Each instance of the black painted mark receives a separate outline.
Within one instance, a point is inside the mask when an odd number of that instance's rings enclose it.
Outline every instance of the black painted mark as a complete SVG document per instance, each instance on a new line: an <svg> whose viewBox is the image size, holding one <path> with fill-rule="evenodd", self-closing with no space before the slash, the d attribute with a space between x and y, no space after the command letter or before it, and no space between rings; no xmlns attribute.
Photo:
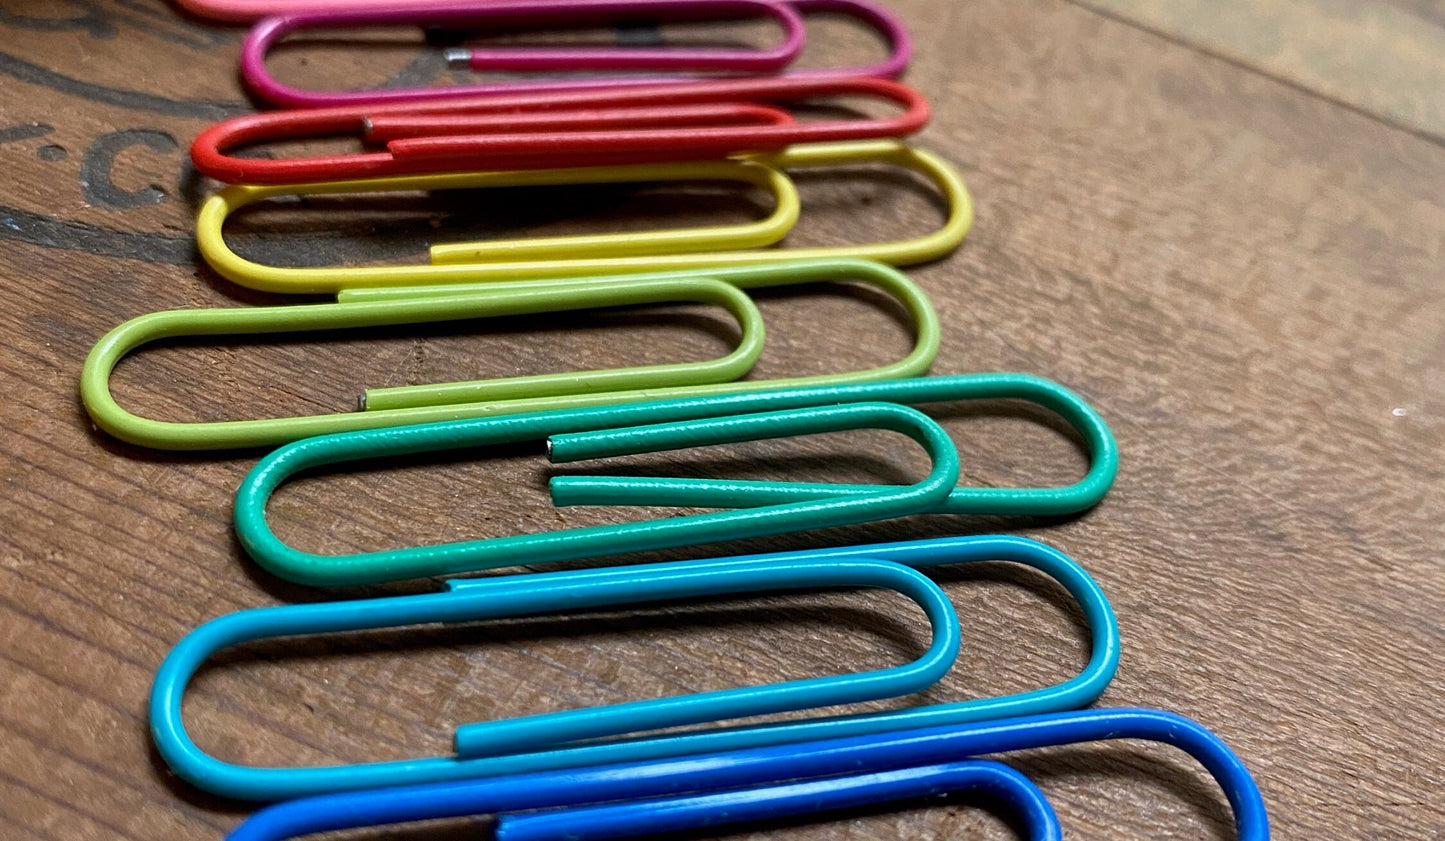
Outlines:
<svg viewBox="0 0 1445 841"><path fill-rule="evenodd" d="M0 240L14 240L44 247L84 252L100 256L126 258L179 265L193 265L197 259L193 240L189 236L179 237L156 234L126 232L79 223L60 220L0 205Z"/></svg>
<svg viewBox="0 0 1445 841"><path fill-rule="evenodd" d="M157 130L138 129L113 132L99 136L87 150L81 164L80 185L87 202L109 209L127 209L164 202L168 194L157 184L130 191L117 187L111 178L116 156L128 148L143 146L157 153L169 153L178 150L177 140L169 134Z"/></svg>
<svg viewBox="0 0 1445 841"><path fill-rule="evenodd" d="M52 144L47 144L37 149L37 155L42 161L53 162L63 160L68 156L68 152L63 146Z"/></svg>
<svg viewBox="0 0 1445 841"><path fill-rule="evenodd" d="M0 128L0 144L15 142L46 136L53 132L53 126L40 123L30 123Z"/></svg>
<svg viewBox="0 0 1445 841"><path fill-rule="evenodd" d="M0 7L0 24L22 29L44 31L56 31L79 30L96 39L111 39L116 36L117 30L112 19L101 10L90 3L77 0L62 0L63 4L80 12L74 15L55 17L43 17L13 12Z"/></svg>
<svg viewBox="0 0 1445 841"><path fill-rule="evenodd" d="M130 26L178 44L197 49L209 49L238 39L240 35L234 30L225 30L197 25L180 17L166 4L158 5L140 0L110 0L115 5L134 12L150 20L121 13L116 16Z"/></svg>
<svg viewBox="0 0 1445 841"><path fill-rule="evenodd" d="M7 53L0 52L0 72L28 83L39 85L70 95L100 103L162 115L210 120L219 120L251 111L248 107L239 103L222 103L171 99L141 92L113 88L76 79L34 64Z"/></svg>

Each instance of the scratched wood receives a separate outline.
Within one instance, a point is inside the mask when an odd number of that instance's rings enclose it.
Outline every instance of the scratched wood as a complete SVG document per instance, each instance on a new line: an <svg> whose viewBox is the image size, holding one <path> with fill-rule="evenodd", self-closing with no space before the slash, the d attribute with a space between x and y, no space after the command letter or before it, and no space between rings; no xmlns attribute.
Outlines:
<svg viewBox="0 0 1445 841"><path fill-rule="evenodd" d="M939 517L646 557L650 559L1008 529L1049 541L1085 563L1111 596L1125 636L1123 668L1101 703L1175 709L1217 730L1256 773L1280 837L1426 839L1442 835L1442 641L1445 420L1445 149L1428 138L1078 5L1040 0L899 1L920 42L910 80L933 97L937 118L919 142L956 162L978 197L978 224L958 254L912 273L933 295L945 323L938 373L1015 369L1052 377L1087 395L1111 420L1125 459L1117 487L1095 512L1063 523ZM0 266L10 301L0 312L0 636L0 820L9 839L217 839L248 811L176 782L150 750L143 712L152 674L168 649L198 622L235 609L319 597L258 572L230 535L231 496L255 455L175 456L129 448L91 430L74 395L83 355L110 326L148 310L272 301L229 285L196 262L189 237L196 202L213 188L184 167L186 142L212 120L248 107L233 75L238 37L142 1L36 3L0 6ZM456 723L897 663L925 647L923 618L896 597L840 594L791 596L238 650L199 676L186 708L197 741L226 758L258 763L352 761L445 751ZM711 355L735 337L718 312L681 308L279 343L165 346L121 365L116 390L137 411L175 419L347 409L362 387ZM430 239L757 217L767 199L712 184L276 208L237 221L237 246L269 259L412 260ZM621 521L638 512L549 508L538 454L515 450L485 458L313 477L282 490L272 516L284 538L321 552ZM1051 796L1072 838L1227 838L1227 805L1197 767L1174 752L1128 744L1036 752L1018 760ZM923 702L1017 691L1066 679L1084 660L1086 636L1069 601L1047 580L995 566L940 574L967 629L959 668ZM761 296L771 335L758 377L878 363L907 351L908 326L888 303L842 288ZM902 481L924 469L913 447L884 435L849 435L688 454L667 469L713 474ZM807 220L790 242L824 244L925 229L939 217L926 190L895 174L864 169L802 178ZM1016 406L947 412L971 483L1063 482L1083 470L1074 441ZM800 839L1011 838L1009 826L968 800L741 836ZM813 62L868 56L859 35L836 23L813 46ZM433 62L331 57L394 78L441 78ZM473 838L471 822L403 837ZM657 470L673 460L650 457L602 467Z"/></svg>

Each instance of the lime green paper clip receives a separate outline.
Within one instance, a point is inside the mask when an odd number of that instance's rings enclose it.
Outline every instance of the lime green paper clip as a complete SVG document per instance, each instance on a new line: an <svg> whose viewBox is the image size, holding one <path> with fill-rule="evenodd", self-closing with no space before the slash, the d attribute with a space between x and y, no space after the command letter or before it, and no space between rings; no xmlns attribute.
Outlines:
<svg viewBox="0 0 1445 841"><path fill-rule="evenodd" d="M93 348L82 369L81 398L97 426L119 439L148 447L192 450L268 446L316 435L411 424L676 397L692 397L775 388L871 381L923 374L936 356L939 342L939 320L926 295L902 273L881 264L858 260L839 259L599 278L490 284L484 287L403 290L410 294L373 299L360 291L336 303L274 307L179 310L142 315L115 328ZM163 421L139 417L120 406L110 391L110 375L121 358L150 342L177 337L279 334L462 320L599 307L664 303L693 302L719 305L737 320L742 336L733 352L710 361L367 390L361 402L366 410L314 416L202 422ZM763 349L764 327L756 306L741 289L848 280L869 285L897 300L914 320L915 348L901 360L871 369L809 377L741 382ZM364 290L375 297L385 290Z"/></svg>
<svg viewBox="0 0 1445 841"><path fill-rule="evenodd" d="M1119 464L1114 440L1102 418L1078 396L1051 381L1020 374L984 374L769 391L546 412L346 433L300 441L281 447L261 460L240 485L236 505L236 532L242 544L263 567L284 578L312 585L337 586L442 575L515 565L567 561L843 525L921 513L1048 515L1079 512L1097 503L1111 485ZM556 462L705 445L740 439L788 437L864 423L909 434L922 443L934 459L933 483L958 459L950 441L926 417L891 403L914 405L979 399L1027 399L1060 416L1080 434L1092 462L1085 477L1071 486L1048 488L957 487L951 478L941 495L916 496L917 487L837 485L837 494L819 494L820 485L785 483L739 483L732 494L716 485L707 487L709 506L740 509L618 525L336 556L302 552L280 541L265 519L266 504L278 487L300 472L371 459L475 448L548 438L550 459ZM630 504L654 480L557 475L550 483L554 504Z"/></svg>
<svg viewBox="0 0 1445 841"><path fill-rule="evenodd" d="M204 202L197 219L197 244L204 259L223 276L246 287L281 293L337 293L343 290L583 277L839 258L869 259L901 267L947 256L964 239L974 219L971 199L962 178L943 158L892 140L799 144L781 151L722 161L512 172L490 172L406 177L268 187L237 185L222 190ZM257 202L285 195L315 196L567 184L675 181L685 179L729 180L753 184L774 196L774 210L764 220L738 225L611 234L445 244L432 246L429 265L294 267L264 265L242 258L227 245L222 230L230 213ZM799 196L786 171L808 168L883 163L916 173L936 188L948 210L943 226L923 236L887 242L811 247L766 247L778 244L795 225L800 213Z"/></svg>

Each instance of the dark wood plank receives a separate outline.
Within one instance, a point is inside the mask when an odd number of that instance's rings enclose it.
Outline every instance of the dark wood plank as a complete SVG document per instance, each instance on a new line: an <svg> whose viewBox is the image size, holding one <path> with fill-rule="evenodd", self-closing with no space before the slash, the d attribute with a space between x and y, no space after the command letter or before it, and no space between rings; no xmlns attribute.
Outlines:
<svg viewBox="0 0 1445 841"><path fill-rule="evenodd" d="M1113 423L1126 459L1116 490L1096 512L1061 525L936 518L648 557L652 559L1010 528L1051 542L1083 561L1112 596L1125 636L1124 667L1102 703L1162 707L1193 716L1225 736L1259 777L1281 837L1425 839L1445 824L1441 808L1441 572L1445 310L1445 149L1360 113L1067 2L897 2L920 39L911 80L934 98L938 119L918 141L957 162L978 197L978 225L957 255L914 271L945 317L944 349L934 371L1024 370L1058 379L1088 395ZM189 242L195 200L208 189L183 175L187 139L243 97L234 80L235 33L179 23L163 5L91 3L93 17L47 29L16 16L60 16L34 3L1 22L0 260L11 302L0 311L0 640L1 818L20 838L213 840L243 814L177 784L149 753L143 708L154 667L186 630L223 611L316 596L263 576L230 537L231 494L253 459L170 456L123 446L91 431L73 395L88 347L119 320L159 308L258 302L194 263ZM443 751L458 722L895 663L923 646L921 616L877 596L812 596L391 638L379 654L354 641L268 649L227 660L202 674L187 710L200 743L228 757L257 762L360 760ZM126 363L117 378L127 404L168 418L345 407L363 385L716 353L730 335L704 312L691 321L527 322L481 338L436 332L265 347L167 348ZM322 477L286 489L274 507L277 528L300 545L331 551L615 521L635 513L548 507L535 455ZM1228 837L1222 800L1192 764L1166 751L1120 746L1037 753L1022 762L1053 796L1071 838ZM1076 617L1049 585L994 569L941 576L966 621L960 668L925 700L1014 692L1071 675L1086 649ZM906 328L869 298L812 292L763 300L773 340L759 375L880 362L906 346ZM825 244L926 227L937 217L925 194L854 172L806 179L807 220L794 241ZM882 437L848 436L688 455L690 470L895 480L920 470L917 455ZM1068 439L998 406L947 421L962 443L971 482L1066 481L1081 465ZM1006 825L965 804L767 833L790 838L1009 837ZM310 219L342 231L248 241L249 247L353 259L379 253L347 209ZM643 225L698 197L578 193L568 199ZM575 224L540 202L527 217L540 230ZM757 213L748 196L710 204L719 219ZM420 209L384 248L400 260ZM483 233L507 228L483 211L473 221ZM296 220L255 220L262 235Z"/></svg>

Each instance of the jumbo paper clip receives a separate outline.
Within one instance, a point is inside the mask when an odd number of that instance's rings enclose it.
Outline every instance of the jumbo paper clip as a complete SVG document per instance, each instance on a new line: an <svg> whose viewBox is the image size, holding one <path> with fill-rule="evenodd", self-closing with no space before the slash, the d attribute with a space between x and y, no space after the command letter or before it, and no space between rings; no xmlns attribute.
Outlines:
<svg viewBox="0 0 1445 841"><path fill-rule="evenodd" d="M273 104L285 107L322 107L360 103L415 102L479 94L561 90L627 84L626 78L494 82L455 86L347 91L303 90L280 83L266 69L266 55L273 46L292 33L322 29L367 29L413 26L430 33L450 31L464 32L596 27L643 23L768 17L782 29L784 39L776 46L761 48L701 47L696 48L571 46L565 47L452 47L447 56L478 72L535 72L627 70L724 72L764 74L780 71L800 54L805 37L803 20L791 6L762 0L488 0L463 3L442 1L387 8L302 9L262 20L250 32L241 50L242 75L250 89Z"/></svg>
<svg viewBox="0 0 1445 841"><path fill-rule="evenodd" d="M816 485L741 482L732 496L716 487L709 488L709 505L736 509L625 524L339 555L304 552L277 538L265 517L267 502L280 486L299 473L361 461L547 439L549 459L558 462L707 445L739 433L773 438L818 432L820 423L845 423L855 418L911 435L928 449L936 472L957 458L946 435L940 443L925 415L885 412L885 406L983 399L1025 399L1058 413L1084 440L1092 463L1084 479L1065 487L1032 488L951 486L940 496L900 498L893 516L921 513L1036 515L1075 513L1098 503L1112 482L1117 466L1116 447L1104 421L1076 395L1048 381L1021 375L998 374L931 378L624 404L319 436L285 445L264 457L242 481L236 500L236 534L250 556L276 576L311 585L336 586L445 575L515 565L569 561L880 520L876 493L896 486L840 486L837 495L820 494ZM549 483L554 505L628 503L656 480L642 477L553 476ZM858 405L871 407L861 416L844 411Z"/></svg>
<svg viewBox="0 0 1445 841"><path fill-rule="evenodd" d="M782 149L792 144L905 137L918 131L929 121L929 106L921 94L904 84L876 78L761 77L565 92L475 96L428 103L397 103L267 112L228 119L199 134L191 146L192 161L202 174L231 184L276 185L485 170L536 169L713 159L741 153ZM353 136L381 147L359 152L268 158L239 156L235 151L275 142L296 142ZM892 116L854 116L797 122L786 107L840 99L857 98L891 104L903 112ZM658 109L703 108L678 124L658 117Z"/></svg>
<svg viewBox="0 0 1445 841"><path fill-rule="evenodd" d="M292 306L182 310L151 313L129 320L104 336L89 353L81 373L81 399L98 427L128 442L164 449L221 449L272 445L326 433L545 410L802 386L837 385L924 374L938 350L938 318L925 294L904 275L888 267L863 261L836 260L751 266L585 280L490 284L484 289L458 289L456 294L421 294L409 300L350 301ZM365 411L299 417L183 422L143 418L122 407L111 392L110 376L121 358L150 343L176 337L287 334L389 325L432 323L594 307L683 301L709 303L723 307L738 321L741 333L737 347L724 357L709 361L366 390L360 401ZM746 373L762 349L764 325L752 300L738 290L844 280L872 286L897 301L914 322L915 345L903 359L870 369L783 379L730 382Z"/></svg>
<svg viewBox="0 0 1445 841"><path fill-rule="evenodd" d="M734 161L423 176L277 187L231 186L206 199L197 217L197 243L204 259L223 276L243 286L267 291L296 293L337 292L349 300L456 293L443 287L494 282L595 276L652 271L696 270L811 260L864 259L902 267L940 258L957 248L973 223L972 200L962 179L950 164L932 153L890 141L795 145L782 152ZM690 180L696 178L750 183L773 194L774 210L762 221L739 225L651 231L621 235L600 235L436 244L430 248L430 264L371 266L291 267L261 264L238 255L226 242L223 231L227 217L239 209L285 195L316 196L546 185ZM927 234L898 240L840 245L771 247L788 234L800 214L799 199L788 170L886 164L920 176L936 189L946 209L943 224Z"/></svg>
<svg viewBox="0 0 1445 841"><path fill-rule="evenodd" d="M1098 697L1113 676L1119 657L1118 626L1102 590L1076 562L1051 547L1021 538L1002 536L952 538L747 556L732 559L527 575L449 583L449 592L323 604L284 606L241 611L205 624L181 641L162 664L150 700L151 731L161 754L176 772L197 786L227 796L266 801L361 788L512 775L567 768L585 775L584 765L651 760L762 746L782 746L773 755L802 749L795 742L873 735L932 725L948 725L1079 707ZM896 588L922 605L936 631L931 649L915 664L885 671L727 693L666 699L656 703L578 711L457 727L455 755L327 767L267 768L234 765L206 754L187 736L181 712L186 683L207 658L226 647L266 637L460 621L664 598L846 584ZM1079 603L1091 640L1089 661L1077 675L1056 685L1010 695L970 699L870 713L622 738L601 737L663 726L666 721L729 719L767 707L782 709L801 699L810 707L827 699L908 690L940 677L959 642L951 611L928 580L904 574L901 565L914 568L995 561L1019 562L1053 577ZM739 781L757 783L784 778L762 777Z"/></svg>

